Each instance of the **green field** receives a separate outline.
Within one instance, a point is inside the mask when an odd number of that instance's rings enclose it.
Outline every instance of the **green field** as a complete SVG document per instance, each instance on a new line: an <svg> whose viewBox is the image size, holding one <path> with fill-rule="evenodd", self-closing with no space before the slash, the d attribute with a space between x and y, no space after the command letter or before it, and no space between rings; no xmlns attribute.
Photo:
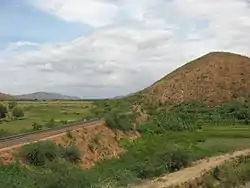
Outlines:
<svg viewBox="0 0 250 188"><path fill-rule="evenodd" d="M27 169L17 164L13 165L4 165L0 166L0 184L4 187L23 188L21 187L40 188L48 188L53 187L68 188L75 187L73 188L89 187L93 188L112 187L126 187L132 184L136 184L146 180L179 170L190 165L192 162L202 158L242 149L250 148L250 100L243 102L232 101L218 106L210 107L198 102L191 101L178 104L173 104L156 108L150 108L144 107L147 111L149 115L149 119L145 122L137 123L136 129L130 122L134 122L138 115L137 113L128 113L131 109L131 101L121 100L115 100L109 101L105 100L86 104L77 102L78 108L76 104L51 103L39 103L29 110L31 114L37 111L42 115L37 114L35 117L40 116L40 120L52 118L59 120L65 116L65 118L81 116L75 114L76 109L82 109L86 116L99 118L104 117L110 128L122 131L134 130L135 129L141 133L141 137L134 141L124 139L120 141L119 145L128 151L115 159L109 159L98 162L94 168L87 170L82 168L78 165L69 163L61 158L61 152L55 153L57 149L49 144L42 147L35 146L29 151L27 156L33 156L31 160L35 161L44 159L43 166L34 166L30 165ZM68 109L75 109L70 111L71 116L62 115L69 105L73 105ZM56 108L49 113L44 113L44 108ZM75 155L70 150L66 152L71 157ZM20 105L32 106L25 103ZM36 156L38 152L40 156ZM51 156L54 156L52 161Z"/></svg>
<svg viewBox="0 0 250 188"><path fill-rule="evenodd" d="M27 131L32 129L32 123L36 123L45 127L46 129L46 123L53 119L56 124L63 124L66 122L72 122L80 120L85 118L89 116L89 112L92 105L92 102L80 101L45 101L47 102L39 101L19 101L18 104L24 111L24 117L22 118L11 120L2 120L0 123L0 130L12 133L23 132ZM1 102L7 106L8 102Z"/></svg>

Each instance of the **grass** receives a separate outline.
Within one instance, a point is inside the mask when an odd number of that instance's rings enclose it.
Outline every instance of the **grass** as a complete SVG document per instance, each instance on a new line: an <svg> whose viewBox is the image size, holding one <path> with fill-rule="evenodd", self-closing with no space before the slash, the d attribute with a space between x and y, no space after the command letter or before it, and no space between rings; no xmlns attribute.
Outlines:
<svg viewBox="0 0 250 188"><path fill-rule="evenodd" d="M113 187L118 187L127 186L133 183L138 183L146 179L150 178L174 171L187 165L192 161L209 156L215 155L236 150L250 147L250 137L239 137L242 135L250 135L250 127L241 125L237 126L215 126L205 127L201 132L193 131L169 131L163 134L157 135L143 135L140 139L133 141L125 140L121 140L120 145L128 150L117 159L111 159L98 162L96 166L89 170L85 170L81 169L75 165L64 164L56 162L45 167L33 167L30 169L20 168L19 165L0 166L0 183L5 187L21 188L27 186L31 187L46 188L53 187L57 184L62 188L68 188L72 187L76 188L85 187L89 187L98 188L112 182ZM216 134L216 136L210 133L218 132L222 133L224 130L228 130L223 134ZM46 183L41 183L46 180ZM234 135L231 134L235 131Z"/></svg>
<svg viewBox="0 0 250 188"><path fill-rule="evenodd" d="M207 176L203 178L203 181L201 187L206 188L221 187L221 188L242 187L249 187L250 177L250 160L249 156L247 157L239 157L236 161L230 162L222 166L216 168Z"/></svg>
<svg viewBox="0 0 250 188"><path fill-rule="evenodd" d="M89 116L89 113L93 103L84 101L85 102L76 101L78 102L70 101L48 101L44 102L38 101L30 102L32 101L21 101L17 104L24 109L24 114L25 114L24 118L15 120L7 121L3 121L0 124L0 129L12 133L22 132L23 131L32 129L32 124L35 123L39 124L44 125L53 118L56 124L62 124L63 121L71 122L75 121L80 120Z"/></svg>
<svg viewBox="0 0 250 188"><path fill-rule="evenodd" d="M153 109L147 111L150 113L150 119L144 124L137 125L137 130L142 133L142 137L134 141L126 140L120 140L120 146L128 150L118 158L114 159L109 159L98 162L95 167L89 170L80 169L76 165L72 166L55 162L42 168L38 167L33 167L29 170L11 165L0 167L0 184L6 187L12 187L16 188L28 186L41 188L58 187L66 188L71 187L77 188L84 187L98 188L112 183L113 187L120 187L138 183L147 179L155 177L178 170L189 165L193 161L210 156L250 147L250 125L248 124L250 119L250 102L246 105L235 103L218 107L210 108L200 104L194 103L185 103L155 110ZM118 101L99 101L87 112L98 117L108 117L110 122L112 122L111 129L130 130L133 117L125 115L130 110L128 102L124 100ZM8 181L6 174L15 180L15 184ZM43 111L41 106L37 111ZM44 180L46 184L41 184ZM6 172L2 174L1 170Z"/></svg>

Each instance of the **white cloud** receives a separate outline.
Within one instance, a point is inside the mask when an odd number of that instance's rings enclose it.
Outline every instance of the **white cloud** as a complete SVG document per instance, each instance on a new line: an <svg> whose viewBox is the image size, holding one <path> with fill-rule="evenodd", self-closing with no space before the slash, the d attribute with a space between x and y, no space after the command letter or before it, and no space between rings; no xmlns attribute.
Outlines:
<svg viewBox="0 0 250 188"><path fill-rule="evenodd" d="M11 51L26 47L32 47L30 46L36 47L40 45L37 43L26 41L17 41L19 42L14 42L8 43L10 44L6 47L5 51Z"/></svg>
<svg viewBox="0 0 250 188"><path fill-rule="evenodd" d="M23 52L6 52L0 55L0 65L7 68L0 70L0 91L17 92L30 92L43 90L67 93L82 96L93 96L100 97L113 96L136 91L150 84L174 69L192 59L200 56L211 51L222 50L250 55L250 8L246 2L239 0L223 0L219 1L195 0L173 0L169 1L161 0L139 0L135 1L129 0L119 0L115 2L98 0L71 1L47 0L43 1L35 0L33 4L43 10L69 21L77 21L97 27L107 25L103 28L96 28L94 32L87 36L79 38L69 43L42 45L37 48ZM99 4L96 9L93 3ZM85 10L91 8L91 13ZM9 83L15 83L14 87ZM126 23L122 17L127 19Z"/></svg>
<svg viewBox="0 0 250 188"><path fill-rule="evenodd" d="M111 23L115 18L118 12L119 8L113 4L110 3L97 0L43 0L30 0L29 2L36 7L46 12L54 15L58 17L67 21L71 21L83 23L96 27L104 26Z"/></svg>

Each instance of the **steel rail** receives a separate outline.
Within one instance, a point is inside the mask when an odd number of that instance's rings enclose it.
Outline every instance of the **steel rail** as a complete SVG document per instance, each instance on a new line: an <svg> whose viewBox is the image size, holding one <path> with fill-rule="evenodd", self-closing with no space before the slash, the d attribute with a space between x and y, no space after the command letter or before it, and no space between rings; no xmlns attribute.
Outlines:
<svg viewBox="0 0 250 188"><path fill-rule="evenodd" d="M71 131L85 127L91 126L95 124L104 123L104 121L103 120L95 119L91 119L93 120L84 121L80 121L65 125L53 127L53 128L41 130L39 131L34 131L22 134L18 134L4 137L0 138L0 149L7 147L13 146L14 145L23 144L29 142L35 141L43 139L47 137L49 137L64 133L67 131Z"/></svg>

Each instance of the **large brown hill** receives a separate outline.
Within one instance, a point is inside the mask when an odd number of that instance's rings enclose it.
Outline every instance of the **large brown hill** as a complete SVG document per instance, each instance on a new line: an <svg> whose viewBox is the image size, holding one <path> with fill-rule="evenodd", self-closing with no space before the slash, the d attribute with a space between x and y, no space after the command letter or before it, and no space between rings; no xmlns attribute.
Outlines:
<svg viewBox="0 0 250 188"><path fill-rule="evenodd" d="M154 105L159 105L171 102L180 102L190 100L202 101L202 102L210 104L216 104L234 99L244 99L250 95L250 58L232 53L222 52L212 52L186 64L174 71L144 90L138 93L143 96L143 98L147 100L147 103Z"/></svg>
<svg viewBox="0 0 250 188"><path fill-rule="evenodd" d="M7 100L13 99L12 98L12 96L8 95L9 94L1 93L0 91L0 101Z"/></svg>

